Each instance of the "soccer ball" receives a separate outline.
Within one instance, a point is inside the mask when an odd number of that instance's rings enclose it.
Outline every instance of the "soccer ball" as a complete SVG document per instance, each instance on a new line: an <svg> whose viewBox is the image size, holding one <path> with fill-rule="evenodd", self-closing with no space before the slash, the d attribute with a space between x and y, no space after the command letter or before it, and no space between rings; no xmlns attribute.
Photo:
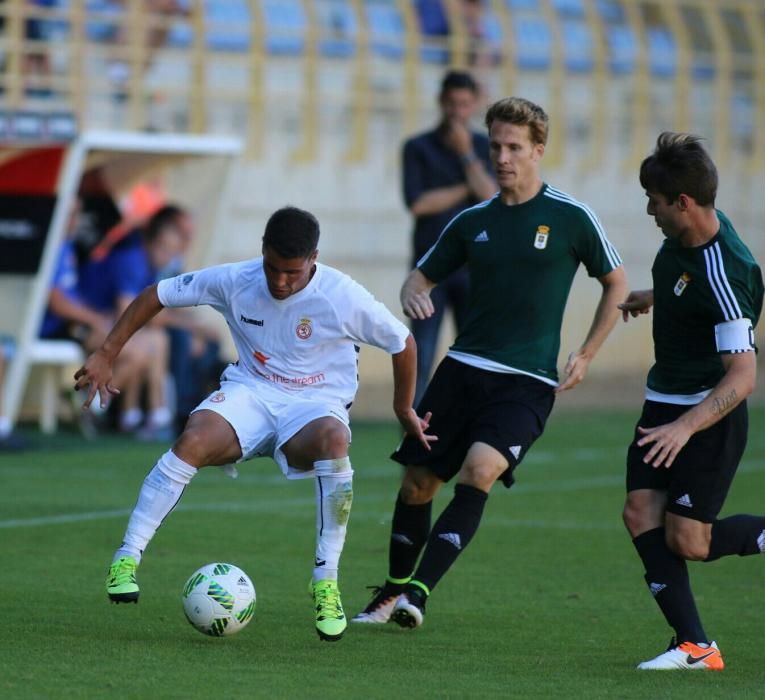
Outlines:
<svg viewBox="0 0 765 700"><path fill-rule="evenodd" d="M256 593L252 581L242 570L232 564L222 563L212 563L202 567L193 573L184 586L182 597L184 612L191 625L201 632L211 636L227 636L237 633L247 625L254 614L256 602Z"/></svg>

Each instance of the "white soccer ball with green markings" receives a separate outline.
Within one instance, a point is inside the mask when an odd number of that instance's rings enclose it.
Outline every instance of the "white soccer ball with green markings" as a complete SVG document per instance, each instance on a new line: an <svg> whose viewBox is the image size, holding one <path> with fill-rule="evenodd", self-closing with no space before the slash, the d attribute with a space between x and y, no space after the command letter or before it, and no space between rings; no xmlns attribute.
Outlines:
<svg viewBox="0 0 765 700"><path fill-rule="evenodd" d="M184 586L182 597L185 615L193 627L205 634L212 636L227 636L237 633L249 623L255 611L256 597L255 588L250 578L239 568L231 564L223 563L212 563L202 567L193 573Z"/></svg>

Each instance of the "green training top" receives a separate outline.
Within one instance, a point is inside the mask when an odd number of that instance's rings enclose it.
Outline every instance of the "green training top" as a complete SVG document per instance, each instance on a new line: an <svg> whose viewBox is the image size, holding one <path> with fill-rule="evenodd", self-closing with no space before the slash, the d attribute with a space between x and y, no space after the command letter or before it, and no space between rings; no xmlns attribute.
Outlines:
<svg viewBox="0 0 765 700"><path fill-rule="evenodd" d="M560 344L560 329L569 291L579 264L584 264L590 276L601 277L620 265L622 261L590 207L545 184L536 196L519 205L506 205L496 196L459 214L447 225L437 242L419 261L417 267L430 280L438 284L465 262L470 272L469 311L449 355L468 364L499 372L518 372L531 375L550 384L557 383L557 360Z"/></svg>
<svg viewBox="0 0 765 700"><path fill-rule="evenodd" d="M647 398L672 403L696 403L721 380L724 370L715 337L715 325L744 317L756 325L763 304L763 283L761 271L752 254L739 237L727 217L718 210L717 215L720 221L720 231L703 246L684 248L676 240L666 239L658 252L652 268L654 297L653 332L655 363L649 372Z"/></svg>

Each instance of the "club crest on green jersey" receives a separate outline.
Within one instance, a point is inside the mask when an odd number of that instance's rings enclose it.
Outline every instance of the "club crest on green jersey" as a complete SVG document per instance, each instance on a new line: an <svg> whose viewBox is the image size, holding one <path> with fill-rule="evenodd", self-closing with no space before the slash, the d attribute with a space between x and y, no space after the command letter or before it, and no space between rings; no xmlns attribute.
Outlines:
<svg viewBox="0 0 765 700"><path fill-rule="evenodd" d="M548 240L550 230L549 226L543 225L539 225L535 234L534 247L541 250L546 248Z"/></svg>
<svg viewBox="0 0 765 700"><path fill-rule="evenodd" d="M687 273L683 272L676 284L673 291L676 296L680 296L684 291L691 280L691 276Z"/></svg>

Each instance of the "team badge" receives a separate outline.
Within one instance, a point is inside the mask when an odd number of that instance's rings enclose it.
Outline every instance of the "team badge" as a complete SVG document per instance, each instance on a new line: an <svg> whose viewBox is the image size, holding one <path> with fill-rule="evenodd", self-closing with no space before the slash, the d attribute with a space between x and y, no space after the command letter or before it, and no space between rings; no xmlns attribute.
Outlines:
<svg viewBox="0 0 765 700"><path fill-rule="evenodd" d="M299 339L306 340L311 337L312 333L311 320L303 318L300 322L296 328L296 333Z"/></svg>
<svg viewBox="0 0 765 700"><path fill-rule="evenodd" d="M223 392L217 392L217 393L213 395L210 399L211 402L218 403L225 401L225 393Z"/></svg>
<svg viewBox="0 0 765 700"><path fill-rule="evenodd" d="M534 247L541 250L546 248L548 240L550 229L547 225L539 225L535 234Z"/></svg>
<svg viewBox="0 0 765 700"><path fill-rule="evenodd" d="M684 272L680 277L674 287L674 294L679 297L684 291L691 280L689 273Z"/></svg>

